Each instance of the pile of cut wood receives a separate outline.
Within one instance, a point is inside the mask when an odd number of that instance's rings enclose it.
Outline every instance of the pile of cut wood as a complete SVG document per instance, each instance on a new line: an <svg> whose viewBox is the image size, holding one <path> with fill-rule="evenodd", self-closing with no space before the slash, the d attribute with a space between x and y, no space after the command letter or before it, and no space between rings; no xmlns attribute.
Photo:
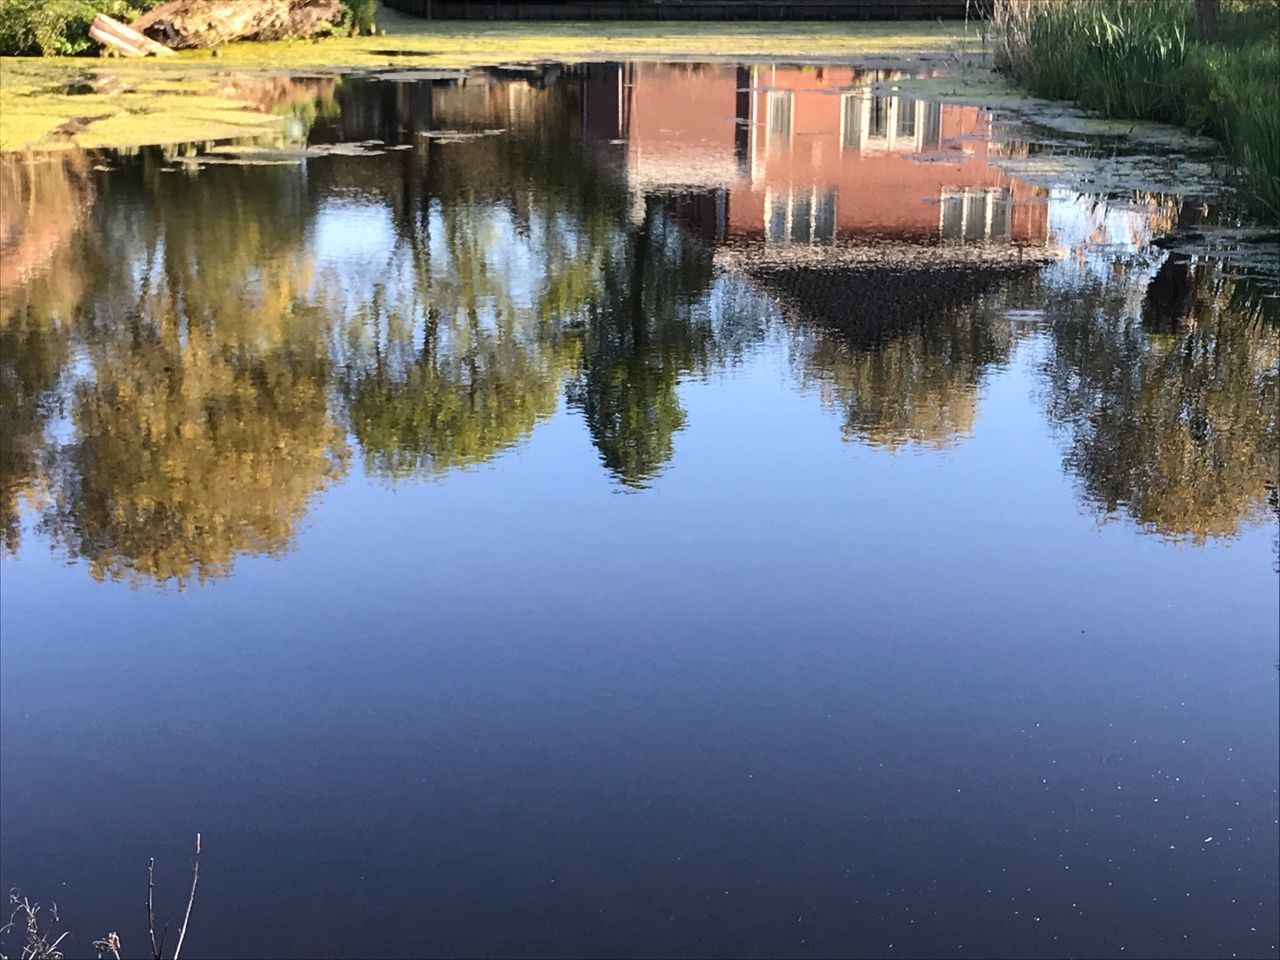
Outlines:
<svg viewBox="0 0 1280 960"><path fill-rule="evenodd" d="M343 14L342 0L168 0L127 26L100 13L90 27L90 36L110 49L129 56L168 54L174 49L215 47L236 40L271 40L314 36L331 31Z"/></svg>

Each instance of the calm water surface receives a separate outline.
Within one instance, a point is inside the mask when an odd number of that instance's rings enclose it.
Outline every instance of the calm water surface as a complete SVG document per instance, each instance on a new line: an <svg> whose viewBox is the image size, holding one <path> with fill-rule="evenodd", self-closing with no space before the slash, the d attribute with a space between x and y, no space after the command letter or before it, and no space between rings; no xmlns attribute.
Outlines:
<svg viewBox="0 0 1280 960"><path fill-rule="evenodd" d="M1277 493L1280 330L1265 278L1176 239L1232 223L1226 193L1171 187L1097 190L1042 174L1061 158L1094 157L1113 173L1125 150L894 92L895 72L832 67L612 64L437 78L245 78L240 92L291 118L276 141L0 161L3 630L0 884L58 904L81 956L109 928L143 954L146 857L157 857L158 912L173 919L184 905L192 834L204 835L201 882L184 956L634 955L1275 956L1279 938Z"/></svg>

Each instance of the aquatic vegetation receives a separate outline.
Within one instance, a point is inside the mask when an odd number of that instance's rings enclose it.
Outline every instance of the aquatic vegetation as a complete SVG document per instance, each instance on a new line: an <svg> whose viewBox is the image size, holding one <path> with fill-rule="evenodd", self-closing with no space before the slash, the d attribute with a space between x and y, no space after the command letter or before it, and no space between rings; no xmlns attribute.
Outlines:
<svg viewBox="0 0 1280 960"><path fill-rule="evenodd" d="M1280 6L1273 0L1226 4L1218 33L1211 39L1197 37L1192 0L1164 0L1158 4L1133 0L1001 0L996 5L996 66L1039 96L1072 100L1110 116L1148 119L1184 125L1221 140L1238 166L1249 194L1274 218L1280 217L1280 89L1274 80L1280 73Z"/></svg>

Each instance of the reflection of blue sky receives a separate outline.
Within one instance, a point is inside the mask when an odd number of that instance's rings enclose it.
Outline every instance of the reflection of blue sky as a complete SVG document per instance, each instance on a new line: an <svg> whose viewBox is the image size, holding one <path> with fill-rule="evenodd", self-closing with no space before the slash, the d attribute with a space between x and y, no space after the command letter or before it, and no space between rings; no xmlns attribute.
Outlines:
<svg viewBox="0 0 1280 960"><path fill-rule="evenodd" d="M314 253L319 266L360 267L385 263L395 243L395 230L389 209L382 203L369 203L347 200L326 200L317 205L313 231Z"/></svg>
<svg viewBox="0 0 1280 960"><path fill-rule="evenodd" d="M490 328L497 308L531 309L535 306L551 269L573 256L578 244L573 224L556 217L542 218L535 215L525 227L518 223L511 209L500 203L483 203L462 208L453 235L442 203L433 201L424 219L414 221L423 245L417 253L426 263L414 264L413 244L397 229L388 206L345 199L319 203L311 237L318 275L324 279L329 296L339 295L350 311L380 295L386 301L410 297L415 282L429 277L434 305L457 304L464 288L477 291L481 325Z"/></svg>
<svg viewBox="0 0 1280 960"><path fill-rule="evenodd" d="M1111 274L1118 257L1124 259L1130 278L1125 287L1136 304L1164 257L1162 252L1149 246L1153 234L1151 221L1152 211L1135 205L1105 200L1063 188L1054 188L1049 193L1048 216L1051 241L1063 255L1049 267L1048 277L1059 282L1069 281L1104 280Z"/></svg>
<svg viewBox="0 0 1280 960"><path fill-rule="evenodd" d="M1107 247L1117 252L1134 253L1149 243L1152 236L1151 211L1134 206L1101 199L1064 188L1054 188L1049 193L1049 226L1051 235L1063 249L1073 251L1089 248Z"/></svg>

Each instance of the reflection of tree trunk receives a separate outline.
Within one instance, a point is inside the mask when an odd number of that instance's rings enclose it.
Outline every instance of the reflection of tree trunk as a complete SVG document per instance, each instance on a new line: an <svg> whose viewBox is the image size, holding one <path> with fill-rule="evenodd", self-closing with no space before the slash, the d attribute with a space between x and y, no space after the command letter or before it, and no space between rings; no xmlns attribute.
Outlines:
<svg viewBox="0 0 1280 960"><path fill-rule="evenodd" d="M1198 36L1203 39L1211 39L1217 36L1220 11L1220 0L1196 0L1196 17Z"/></svg>
<svg viewBox="0 0 1280 960"><path fill-rule="evenodd" d="M467 365L469 373L468 382L468 394L469 408L474 411L476 407L477 386L479 374L476 358L477 346L480 342L481 332L478 312L473 304L467 311L471 342L467 354Z"/></svg>
<svg viewBox="0 0 1280 960"><path fill-rule="evenodd" d="M1172 333L1183 327L1191 317L1194 301L1195 287L1190 258L1184 254L1173 253L1167 258L1149 284L1144 299L1142 313L1143 324L1151 332Z"/></svg>
<svg viewBox="0 0 1280 960"><path fill-rule="evenodd" d="M650 251L651 225L654 207L646 201L647 205L643 221L636 238L636 253L633 259L632 281L629 293L633 345L636 349L635 355L639 355L639 348L645 344L647 327L645 320L643 298L645 277Z"/></svg>

